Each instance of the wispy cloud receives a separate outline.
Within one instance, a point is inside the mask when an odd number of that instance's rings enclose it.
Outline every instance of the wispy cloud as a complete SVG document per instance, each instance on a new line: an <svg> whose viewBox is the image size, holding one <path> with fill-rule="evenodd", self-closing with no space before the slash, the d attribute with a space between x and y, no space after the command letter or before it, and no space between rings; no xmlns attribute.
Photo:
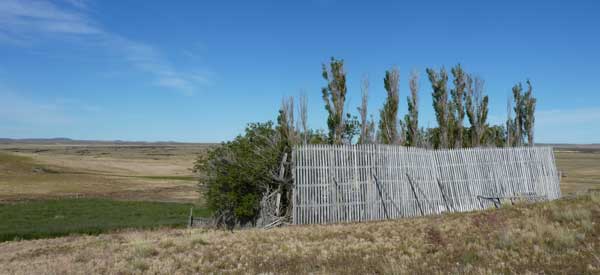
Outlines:
<svg viewBox="0 0 600 275"><path fill-rule="evenodd" d="M69 4L74 7L81 9L85 9L89 8L89 4L90 4L88 0L63 0L68 4Z"/></svg>
<svg viewBox="0 0 600 275"><path fill-rule="evenodd" d="M101 107L75 98L57 98L41 101L14 90L0 86L0 120L5 124L13 124L30 127L69 126L74 124L80 122L82 117L91 116L95 116L105 110Z"/></svg>
<svg viewBox="0 0 600 275"><path fill-rule="evenodd" d="M113 34L106 34L104 42L109 47L118 51L123 54L125 60L138 70L149 73L154 76L156 85L171 89L177 90L186 94L193 94L197 87L201 85L207 84L207 81L201 81L194 73L184 72L175 69L157 49L147 44L138 42ZM208 72L200 76L208 78L210 75Z"/></svg>
<svg viewBox="0 0 600 275"><path fill-rule="evenodd" d="M57 98L49 99L36 97L32 95L28 95L19 90L14 90L6 87L0 84L0 122L0 137L24 138L39 137L70 136L70 133L81 131L85 134L86 132L91 131L89 127L96 127L95 119L100 116L104 115L105 111L102 107L74 98Z"/></svg>
<svg viewBox="0 0 600 275"><path fill-rule="evenodd" d="M20 125L38 126L45 125L64 125L69 124L73 121L69 116L66 115L60 104L52 103L41 103L19 95L11 91L1 90L0 93L0 119L5 123L17 123Z"/></svg>
<svg viewBox="0 0 600 275"><path fill-rule="evenodd" d="M34 39L33 35L46 34L99 34L103 32L90 18L80 11L72 9L71 10L63 9L51 2L45 1L33 1L3 0L0 4L0 31L16 40L25 40Z"/></svg>
<svg viewBox="0 0 600 275"><path fill-rule="evenodd" d="M105 29L89 15L89 2L84 0L64 0L63 5L45 0L38 1L1 0L0 5L0 43L8 43L19 46L30 45L41 39L50 38L75 37L93 43L108 50L116 52L120 55L133 67L152 76L156 85L188 94L194 93L199 87L208 83L211 74L207 72L202 73L181 71L174 67L168 60L157 48L142 42L132 40Z"/></svg>

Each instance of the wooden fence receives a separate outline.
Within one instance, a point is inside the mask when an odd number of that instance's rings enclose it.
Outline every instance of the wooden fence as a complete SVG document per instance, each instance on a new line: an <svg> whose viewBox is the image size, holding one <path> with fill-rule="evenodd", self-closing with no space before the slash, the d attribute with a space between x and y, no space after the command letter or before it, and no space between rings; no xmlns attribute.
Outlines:
<svg viewBox="0 0 600 275"><path fill-rule="evenodd" d="M446 211L457 212L484 209L496 205L496 200L519 198L540 199L555 199L560 197L559 180L552 147L492 148L483 148L448 150L429 150L417 148L385 145L308 145L295 148L294 157L293 224L319 224L390 219L441 213Z"/></svg>

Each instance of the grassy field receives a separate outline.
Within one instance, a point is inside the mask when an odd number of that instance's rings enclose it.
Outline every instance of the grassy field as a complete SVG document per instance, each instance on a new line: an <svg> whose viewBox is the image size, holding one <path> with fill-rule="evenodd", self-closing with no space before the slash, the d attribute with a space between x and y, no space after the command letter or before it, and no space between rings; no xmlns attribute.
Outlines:
<svg viewBox="0 0 600 275"><path fill-rule="evenodd" d="M557 166L562 173L561 184L561 191L565 194L581 192L584 192L589 189L600 189L600 150L596 151L584 150L579 151L567 150L557 150L555 154Z"/></svg>
<svg viewBox="0 0 600 275"><path fill-rule="evenodd" d="M503 273L553 273L598 274L600 270L600 197L596 195L535 205L523 205L484 212L455 214L395 221L340 225L288 227L269 231L247 230L233 232L180 229L171 229L185 224L190 206L195 203L195 216L209 214L199 206L202 200L196 189L197 179L191 170L195 157L205 152L209 145L146 144L0 144L0 241L65 236L52 239L0 242L0 274L79 273L258 273L263 272L296 273L450 273L492 274ZM561 187L563 195L581 193L600 188L600 150L583 147L559 147L556 152L557 165L562 174Z"/></svg>
<svg viewBox="0 0 600 275"><path fill-rule="evenodd" d="M200 196L196 191L197 180L191 169L198 154L202 154L211 145L203 144L142 144L138 145L106 144L43 144L12 143L8 144L0 144L0 203L14 201L69 197L104 197L127 200L136 200L182 202L197 202Z"/></svg>
<svg viewBox="0 0 600 275"><path fill-rule="evenodd" d="M191 144L48 144L13 143L0 145L0 222L0 241L54 237L72 234L96 234L126 228L146 228L182 226L186 224L190 206L195 205L195 215L207 215L202 207L197 187L197 177L190 170L197 155L203 153L209 145Z"/></svg>
<svg viewBox="0 0 600 275"><path fill-rule="evenodd" d="M228 273L239 274L276 273L281 274L513 274L599 274L600 267L600 195L529 205L519 205L496 210L367 223L320 226L294 226L269 230L214 231L201 229L170 229L122 232L95 236L82 236L30 241L0 243L0 274L216 274Z"/></svg>
<svg viewBox="0 0 600 275"><path fill-rule="evenodd" d="M125 228L135 228L182 227L186 225L190 209L193 204L159 202L135 201L118 201L107 199L58 199L54 200L32 201L7 204L0 204L0 242L18 239L30 239L63 236L74 234L97 234ZM207 215L206 210L196 209L194 215L199 216Z"/></svg>

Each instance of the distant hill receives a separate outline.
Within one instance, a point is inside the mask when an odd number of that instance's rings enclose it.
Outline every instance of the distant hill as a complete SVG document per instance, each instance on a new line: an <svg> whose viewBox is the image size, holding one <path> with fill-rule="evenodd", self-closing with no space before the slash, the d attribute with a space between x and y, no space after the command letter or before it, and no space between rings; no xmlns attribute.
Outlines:
<svg viewBox="0 0 600 275"><path fill-rule="evenodd" d="M213 143L196 143L186 142L164 141L149 142L145 141L138 141L108 140L77 140L68 138L60 137L55 138L32 138L20 139L4 138L0 138L0 144L9 144L13 143L30 144L113 144L134 145L138 145L142 144L153 145L184 144L215 144Z"/></svg>
<svg viewBox="0 0 600 275"><path fill-rule="evenodd" d="M548 146L552 146L555 150L562 151L574 151L588 153L600 153L600 144L596 143L597 144L544 144L542 145Z"/></svg>
<svg viewBox="0 0 600 275"><path fill-rule="evenodd" d="M18 139L4 138L0 138L0 143L13 143L17 142L22 143L66 143L73 142L74 140L67 138L45 138L37 139L39 138Z"/></svg>
<svg viewBox="0 0 600 275"><path fill-rule="evenodd" d="M539 145L553 146L551 147L562 148L599 148L600 150L600 143L593 143L591 144L541 144Z"/></svg>

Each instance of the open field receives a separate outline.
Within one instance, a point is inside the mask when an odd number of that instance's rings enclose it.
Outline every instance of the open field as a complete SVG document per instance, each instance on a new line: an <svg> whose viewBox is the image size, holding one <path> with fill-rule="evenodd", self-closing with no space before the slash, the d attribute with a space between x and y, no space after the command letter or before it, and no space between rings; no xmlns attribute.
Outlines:
<svg viewBox="0 0 600 275"><path fill-rule="evenodd" d="M210 231L203 229L168 229L148 231L132 231L94 236L82 236L30 241L0 243L0 274L96 274L100 273L121 274L204 274L215 273L254 274L264 272L291 274L319 273L324 274L375 274L405 273L420 274L464 274L537 273L598 274L600 268L600 195L529 205L520 205L493 210L370 223L320 226L295 226L270 230Z"/></svg>
<svg viewBox="0 0 600 275"><path fill-rule="evenodd" d="M197 180L191 169L198 154L202 154L210 145L206 144L125 144L80 144L76 143L56 144L7 143L0 145L0 202L63 197L107 197L119 199L183 202L196 202L199 198L196 188Z"/></svg>
<svg viewBox="0 0 600 275"><path fill-rule="evenodd" d="M32 239L62 236L73 234L97 234L125 228L135 228L184 227L188 222L187 218L192 204L162 202L136 201L117 201L109 199L56 199L13 203L9 204L0 204L0 242L18 239ZM194 214L198 216L207 213L197 210Z"/></svg>
<svg viewBox="0 0 600 275"><path fill-rule="evenodd" d="M581 192L584 192L589 189L600 189L600 148L596 149L589 148L577 149L572 149L558 148L555 153L557 166L562 173L561 184L561 191L565 194Z"/></svg>
<svg viewBox="0 0 600 275"><path fill-rule="evenodd" d="M196 215L206 214L197 191L197 179L191 170L195 158L210 145L196 144L146 144L68 143L64 144L19 142L0 144L0 222L0 242L15 239L45 238L73 234L96 234L126 228L147 228L181 226L186 224L190 207L195 203Z"/></svg>

